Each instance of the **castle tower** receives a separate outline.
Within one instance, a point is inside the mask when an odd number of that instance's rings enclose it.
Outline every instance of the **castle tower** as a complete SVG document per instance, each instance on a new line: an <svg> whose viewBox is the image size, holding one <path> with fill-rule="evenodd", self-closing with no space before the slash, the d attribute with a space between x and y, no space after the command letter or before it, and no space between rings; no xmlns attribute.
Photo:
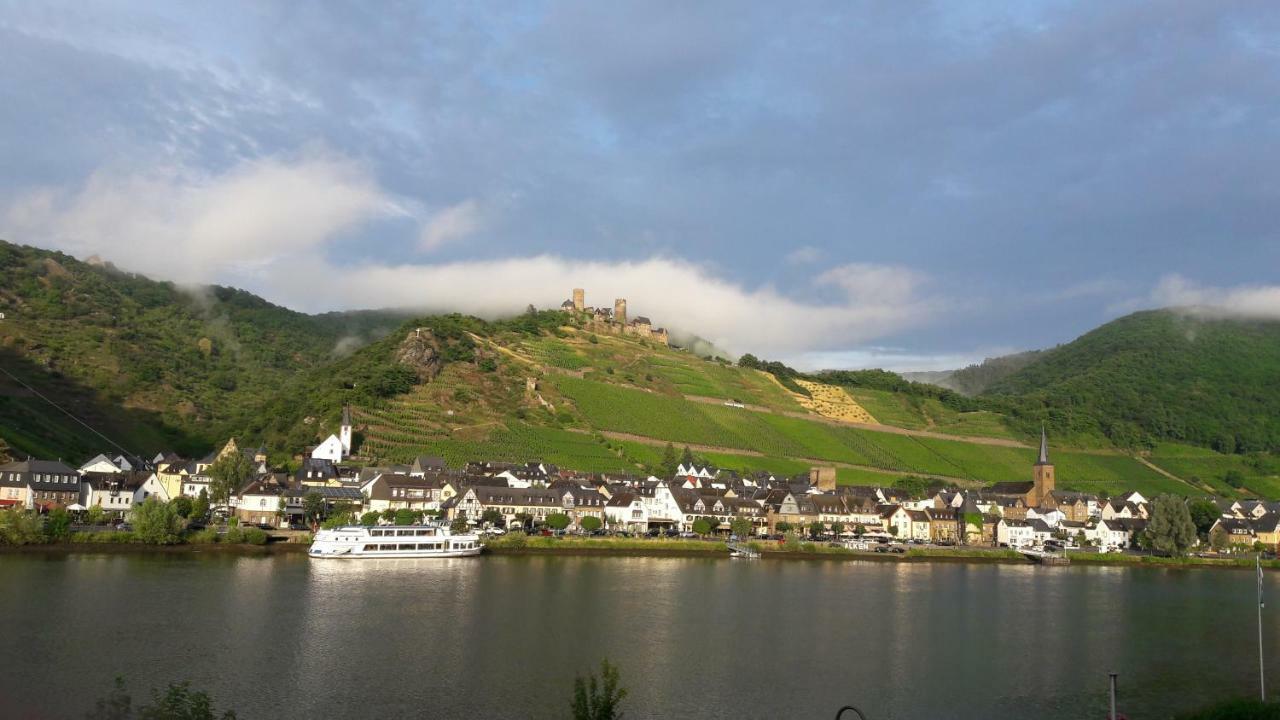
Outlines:
<svg viewBox="0 0 1280 720"><path fill-rule="evenodd" d="M1037 461L1033 467L1033 478L1034 486L1032 491L1029 505L1035 507L1043 506L1050 498L1050 494L1054 492L1056 483L1054 465L1049 461L1048 454L1047 436L1042 425L1042 431L1039 456Z"/></svg>
<svg viewBox="0 0 1280 720"><path fill-rule="evenodd" d="M626 299L616 299L614 306L614 320L619 323L625 325L627 321L626 312Z"/></svg>
<svg viewBox="0 0 1280 720"><path fill-rule="evenodd" d="M574 309L579 312L583 311L585 306L585 293L583 288L575 288L572 292L572 297Z"/></svg>
<svg viewBox="0 0 1280 720"><path fill-rule="evenodd" d="M342 454L345 456L350 455L352 447L352 425L349 405L344 405L343 409L339 435L339 440L342 447Z"/></svg>

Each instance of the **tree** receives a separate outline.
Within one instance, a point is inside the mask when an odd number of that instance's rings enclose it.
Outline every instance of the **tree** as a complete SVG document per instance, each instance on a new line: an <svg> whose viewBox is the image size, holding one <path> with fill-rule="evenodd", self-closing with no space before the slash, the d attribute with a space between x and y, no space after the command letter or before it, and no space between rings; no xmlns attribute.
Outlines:
<svg viewBox="0 0 1280 720"><path fill-rule="evenodd" d="M1238 489L1244 487L1245 479L1244 475L1239 470L1231 469L1226 472L1223 477L1223 480L1230 486Z"/></svg>
<svg viewBox="0 0 1280 720"><path fill-rule="evenodd" d="M287 513L287 508L288 504L285 496L281 495L278 499L277 508L275 514L277 521L277 525L281 524Z"/></svg>
<svg viewBox="0 0 1280 720"><path fill-rule="evenodd" d="M593 532L599 529L602 525L601 519L595 516L586 516L580 519L580 525L584 531Z"/></svg>
<svg viewBox="0 0 1280 720"><path fill-rule="evenodd" d="M659 476L663 478L670 478L674 476L677 470L679 463L679 459L673 446L671 443L667 443L664 449L661 461L658 470Z"/></svg>
<svg viewBox="0 0 1280 720"><path fill-rule="evenodd" d="M494 508L490 508L483 511L480 518L481 523L493 526L501 526L504 522L504 517L501 512Z"/></svg>
<svg viewBox="0 0 1280 720"><path fill-rule="evenodd" d="M823 523L819 521L814 521L809 524L809 535L812 537L817 537L822 535L825 530L825 527Z"/></svg>
<svg viewBox="0 0 1280 720"><path fill-rule="evenodd" d="M681 456L681 463L687 466L695 464L695 458L688 446L685 446Z"/></svg>
<svg viewBox="0 0 1280 720"><path fill-rule="evenodd" d="M703 536L708 535L712 529L711 523L705 518L699 517L693 522L692 527L693 532Z"/></svg>
<svg viewBox="0 0 1280 720"><path fill-rule="evenodd" d="M360 524L366 526L372 526L376 525L381 517L381 513L374 511L370 511L362 514L360 520Z"/></svg>
<svg viewBox="0 0 1280 720"><path fill-rule="evenodd" d="M740 356L737 364L744 368L757 369L761 367L761 362L757 357L749 353Z"/></svg>
<svg viewBox="0 0 1280 720"><path fill-rule="evenodd" d="M44 532L47 538L51 540L58 540L65 539L70 533L71 518L69 512L62 508L55 508L49 512L44 521Z"/></svg>
<svg viewBox="0 0 1280 720"><path fill-rule="evenodd" d="M752 533L752 523L748 518L741 516L737 516L731 522L731 533L736 536L743 538L749 537Z"/></svg>
<svg viewBox="0 0 1280 720"><path fill-rule="evenodd" d="M1214 551L1219 552L1224 552L1229 546L1229 540L1228 535L1223 527L1219 526L1212 529L1209 534L1209 538L1210 544Z"/></svg>
<svg viewBox="0 0 1280 720"><path fill-rule="evenodd" d="M1180 498L1166 494L1156 497L1152 504L1151 513L1145 532L1145 541L1151 549L1157 552L1183 556L1196 540L1196 527L1192 520L1187 504Z"/></svg>
<svg viewBox="0 0 1280 720"><path fill-rule="evenodd" d="M16 508L0 511L0 544L16 546L41 543L45 541L44 530L40 519L37 514L29 510Z"/></svg>
<svg viewBox="0 0 1280 720"><path fill-rule="evenodd" d="M775 525L776 530L781 533L787 533L791 528L791 524L786 521L778 521Z"/></svg>
<svg viewBox="0 0 1280 720"><path fill-rule="evenodd" d="M842 522L833 522L831 525L831 531L838 537L843 534L845 527Z"/></svg>
<svg viewBox="0 0 1280 720"><path fill-rule="evenodd" d="M1201 535L1206 535L1221 514L1216 504L1209 500L1201 499L1188 502L1188 508L1192 521Z"/></svg>
<svg viewBox="0 0 1280 720"><path fill-rule="evenodd" d="M452 521L450 525L450 529L452 533L459 534L466 533L469 529L469 525L467 519L464 514L458 514Z"/></svg>
<svg viewBox="0 0 1280 720"><path fill-rule="evenodd" d="M87 510L85 518L86 522L90 525L101 525L105 518L105 510L99 505L94 505Z"/></svg>
<svg viewBox="0 0 1280 720"><path fill-rule="evenodd" d="M171 505L151 497L139 505L135 506L132 512L132 520L135 534L140 541L147 544L164 545L178 542L179 520Z"/></svg>
<svg viewBox="0 0 1280 720"><path fill-rule="evenodd" d="M546 516L545 520L545 524L552 529L557 531L561 531L567 528L571 521L568 515L561 513L554 513Z"/></svg>
<svg viewBox="0 0 1280 720"><path fill-rule="evenodd" d="M203 520L208 516L210 508L210 502L206 489L201 488L198 495L193 502L191 511L189 517L196 520Z"/></svg>
<svg viewBox="0 0 1280 720"><path fill-rule="evenodd" d="M396 510L391 508L387 508L381 512L381 519L385 521L390 523L394 523L395 518L396 514Z"/></svg>
<svg viewBox="0 0 1280 720"><path fill-rule="evenodd" d="M254 475L254 469L252 463L242 452L236 451L226 453L218 458L208 467L207 472L211 480L209 484L209 498L214 504L225 507L229 505L230 497Z"/></svg>
<svg viewBox="0 0 1280 720"><path fill-rule="evenodd" d="M620 686L618 669L605 659L601 664L601 673L599 681L593 672L585 679L580 676L575 677L574 686L574 697L571 707L574 720L616 720L621 717L619 706L628 694L627 690Z"/></svg>
<svg viewBox="0 0 1280 720"><path fill-rule="evenodd" d="M175 514L180 518L185 519L191 516L193 508L193 502L189 496L181 495L173 499L172 503L174 508Z"/></svg>
<svg viewBox="0 0 1280 720"><path fill-rule="evenodd" d="M324 511L325 505L323 497L318 492L309 492L304 495L302 504L305 517L309 518L313 523L319 520Z"/></svg>
<svg viewBox="0 0 1280 720"><path fill-rule="evenodd" d="M857 523L854 528L854 535L860 538L866 533L866 527L861 523Z"/></svg>
<svg viewBox="0 0 1280 720"><path fill-rule="evenodd" d="M420 521L421 517L420 513L414 511L406 508L400 508L396 512L394 524L400 526L412 525Z"/></svg>

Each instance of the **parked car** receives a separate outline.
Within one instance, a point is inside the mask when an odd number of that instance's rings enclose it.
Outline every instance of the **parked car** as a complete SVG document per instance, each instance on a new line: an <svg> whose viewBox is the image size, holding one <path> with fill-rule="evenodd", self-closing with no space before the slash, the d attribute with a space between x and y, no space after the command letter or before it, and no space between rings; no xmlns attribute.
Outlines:
<svg viewBox="0 0 1280 720"><path fill-rule="evenodd" d="M902 554L906 553L906 549L903 545L897 544L899 545L893 545L889 547L889 551L893 553Z"/></svg>
<svg viewBox="0 0 1280 720"><path fill-rule="evenodd" d="M269 523L258 523L254 526L265 531L271 531L277 529L276 526Z"/></svg>
<svg viewBox="0 0 1280 720"><path fill-rule="evenodd" d="M304 531L310 529L306 524L297 522L291 522L289 525L289 530L295 530Z"/></svg>

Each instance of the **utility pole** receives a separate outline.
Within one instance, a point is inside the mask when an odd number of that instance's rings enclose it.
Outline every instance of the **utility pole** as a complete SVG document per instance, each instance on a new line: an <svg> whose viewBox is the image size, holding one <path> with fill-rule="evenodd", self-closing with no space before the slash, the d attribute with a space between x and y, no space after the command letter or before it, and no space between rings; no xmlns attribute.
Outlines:
<svg viewBox="0 0 1280 720"><path fill-rule="evenodd" d="M1264 703L1266 702L1264 660L1263 653L1262 610L1264 606L1263 587L1263 576L1260 561L1261 552L1255 556L1256 564L1257 585L1258 603L1258 631L1260 698Z"/></svg>
<svg viewBox="0 0 1280 720"><path fill-rule="evenodd" d="M1108 720L1117 720L1117 709L1116 704L1117 696L1117 673L1109 672L1110 696L1110 710Z"/></svg>

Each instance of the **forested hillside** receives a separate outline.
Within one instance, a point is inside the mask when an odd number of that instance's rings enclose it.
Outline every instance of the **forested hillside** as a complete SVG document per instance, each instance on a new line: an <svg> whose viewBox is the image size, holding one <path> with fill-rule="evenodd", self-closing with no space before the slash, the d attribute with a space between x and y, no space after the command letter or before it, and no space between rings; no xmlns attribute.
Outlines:
<svg viewBox="0 0 1280 720"><path fill-rule="evenodd" d="M275 306L247 292L225 287L183 288L117 270L109 264L82 262L64 254L0 242L0 313L0 365L11 374L0 377L0 433L17 449L49 455L106 449L103 441L34 395L24 384L87 417L110 436L144 451L165 447L194 448L205 446L236 423L294 373L323 364L397 325L402 317L380 312L310 316Z"/></svg>
<svg viewBox="0 0 1280 720"><path fill-rule="evenodd" d="M1015 426L1031 430L1042 420L1065 435L1101 434L1123 448L1147 446L1163 440L1203 446L1228 454L1280 449L1280 322L1213 319L1173 310L1137 312L1096 329L1072 342L1038 354L1031 363L994 383L982 396L1008 412Z"/></svg>

